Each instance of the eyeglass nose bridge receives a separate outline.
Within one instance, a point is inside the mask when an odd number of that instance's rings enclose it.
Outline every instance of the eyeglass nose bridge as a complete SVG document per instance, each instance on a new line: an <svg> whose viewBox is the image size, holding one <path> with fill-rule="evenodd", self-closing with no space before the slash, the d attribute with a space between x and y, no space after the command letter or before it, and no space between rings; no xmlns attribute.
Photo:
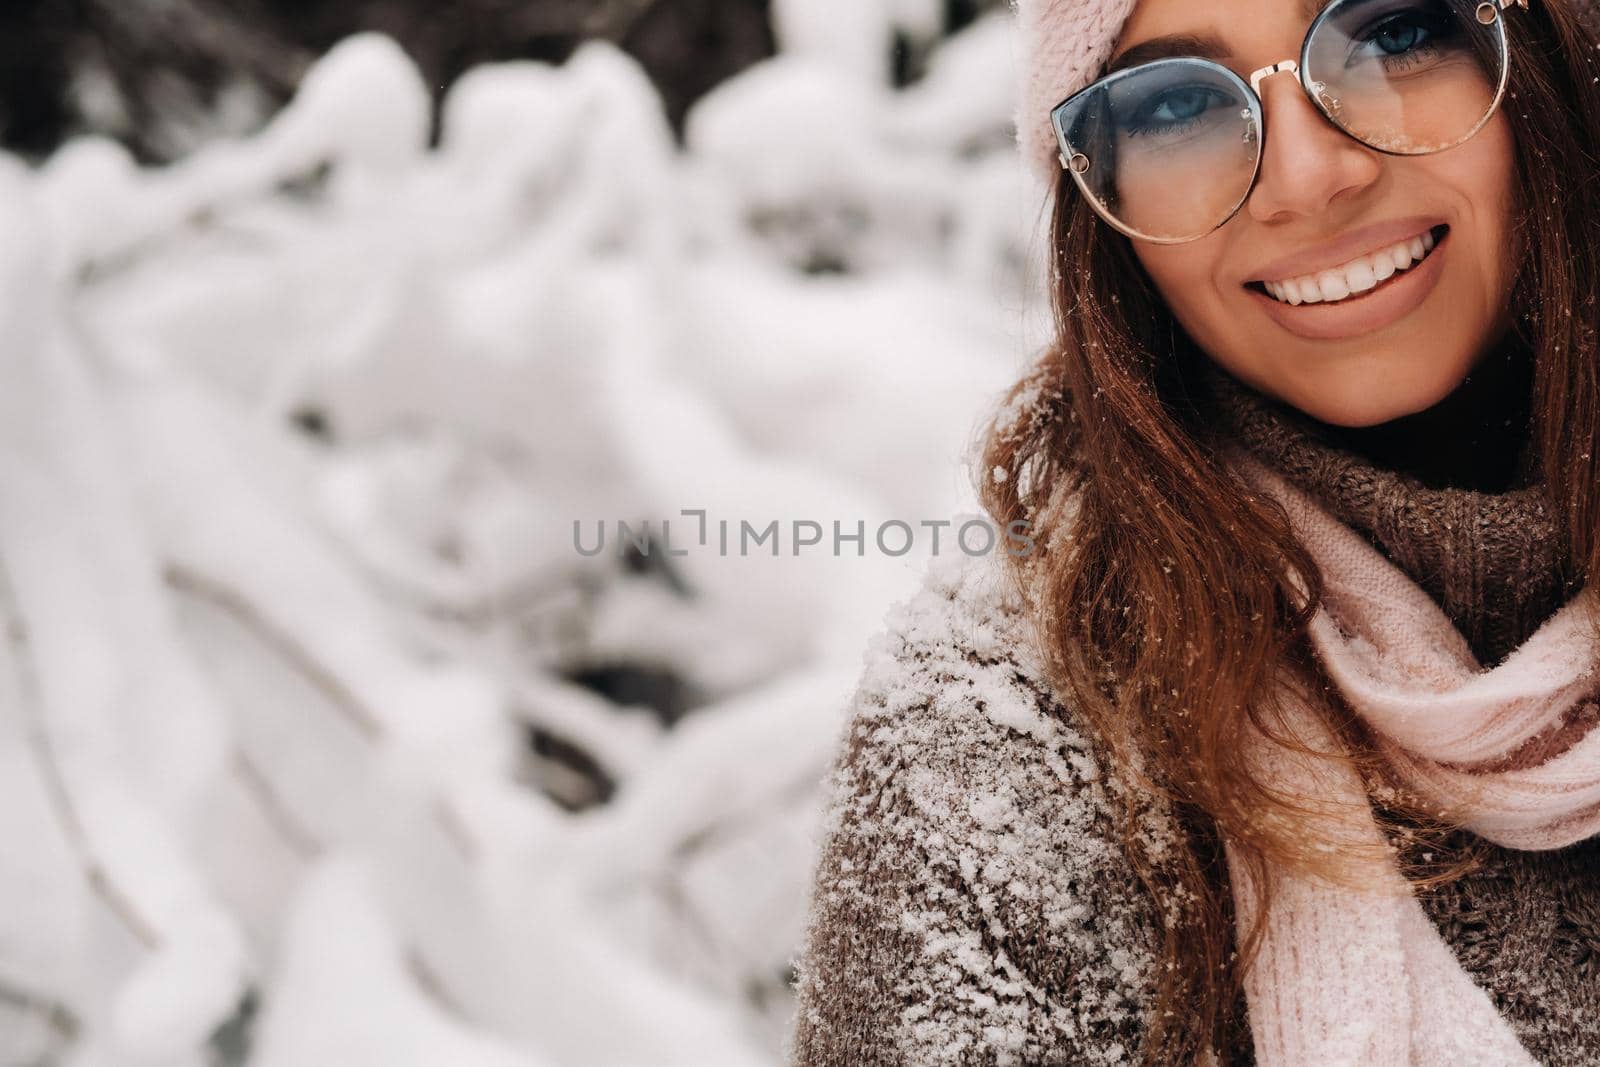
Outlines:
<svg viewBox="0 0 1600 1067"><path fill-rule="evenodd" d="M1259 68L1248 75L1252 90L1260 95L1260 83L1265 77L1278 72L1286 72L1298 75L1298 62L1294 59L1288 59Z"/></svg>
<svg viewBox="0 0 1600 1067"><path fill-rule="evenodd" d="M1260 98L1260 86L1264 78L1278 72L1283 72L1295 75L1295 80L1300 83L1298 62L1294 59L1287 59L1252 71L1248 78L1252 89ZM1325 83L1316 80L1309 87L1309 92L1313 94L1317 102L1331 115L1337 115L1341 109L1341 103L1337 97L1328 92Z"/></svg>

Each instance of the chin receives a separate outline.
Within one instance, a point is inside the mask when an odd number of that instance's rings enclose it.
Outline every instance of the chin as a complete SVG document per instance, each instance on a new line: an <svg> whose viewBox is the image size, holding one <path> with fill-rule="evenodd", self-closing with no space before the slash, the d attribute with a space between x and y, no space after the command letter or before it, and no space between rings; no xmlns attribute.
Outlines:
<svg viewBox="0 0 1600 1067"><path fill-rule="evenodd" d="M1374 426L1428 409L1449 395L1464 380L1468 368L1462 367L1418 380L1397 381L1392 375L1348 376L1334 386L1317 385L1294 394L1280 394L1281 398L1312 417L1329 424L1352 429Z"/></svg>

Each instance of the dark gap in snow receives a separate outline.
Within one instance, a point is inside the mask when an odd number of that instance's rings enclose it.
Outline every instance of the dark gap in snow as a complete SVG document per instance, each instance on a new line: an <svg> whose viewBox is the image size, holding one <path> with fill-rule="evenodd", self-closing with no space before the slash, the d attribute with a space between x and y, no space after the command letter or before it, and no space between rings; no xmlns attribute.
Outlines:
<svg viewBox="0 0 1600 1067"><path fill-rule="evenodd" d="M982 12L995 5L977 0L945 0L943 22L947 33L953 34L975 21Z"/></svg>
<svg viewBox="0 0 1600 1067"><path fill-rule="evenodd" d="M208 1067L240 1067L249 1062L252 1048L254 1027L261 1006L259 989L251 985L241 997L233 1014L223 1021L211 1035L207 1043Z"/></svg>
<svg viewBox="0 0 1600 1067"><path fill-rule="evenodd" d="M334 439L333 427L326 411L316 407L305 407L293 411L289 417L292 425L307 436L323 443L331 443Z"/></svg>
<svg viewBox="0 0 1600 1067"><path fill-rule="evenodd" d="M68 38L61 20L51 17L49 5L37 3L12 3L0 5L0 103L0 143L17 152L41 156L55 147L62 135L74 123L65 88L71 77L68 55Z"/></svg>
<svg viewBox="0 0 1600 1067"><path fill-rule="evenodd" d="M817 248L801 265L802 272L807 275L837 275L851 273L851 265L842 255Z"/></svg>
<svg viewBox="0 0 1600 1067"><path fill-rule="evenodd" d="M326 194L329 180L333 173L334 167L331 161L324 160L306 172L294 175L279 182L276 187L277 192L293 199L304 201L314 201L320 199Z"/></svg>
<svg viewBox="0 0 1600 1067"><path fill-rule="evenodd" d="M904 88L920 78L923 72L921 58L911 38L902 30L897 30L894 34L891 57L892 82L895 88Z"/></svg>
<svg viewBox="0 0 1600 1067"><path fill-rule="evenodd" d="M615 793L616 782L587 752L572 743L537 725L528 727L528 748L536 759L532 778L541 791L569 812L578 812L608 803Z"/></svg>
<svg viewBox="0 0 1600 1067"><path fill-rule="evenodd" d="M693 593L678 567L672 563L668 550L671 545L662 543L652 528L646 530L645 543L642 552L638 543L630 540L624 543L622 553L622 564L627 573L659 579L676 593L686 599L693 599Z"/></svg>
<svg viewBox="0 0 1600 1067"><path fill-rule="evenodd" d="M721 82L776 52L776 41L770 20L769 0L659 0L647 6L620 41L620 45L640 62L660 91L668 120L681 145L686 114L695 102Z"/></svg>
<svg viewBox="0 0 1600 1067"><path fill-rule="evenodd" d="M705 698L694 684L669 667L638 663L614 663L589 665L568 670L563 675L567 680L591 690L618 705L649 707L665 726L671 727L690 711L704 702Z"/></svg>

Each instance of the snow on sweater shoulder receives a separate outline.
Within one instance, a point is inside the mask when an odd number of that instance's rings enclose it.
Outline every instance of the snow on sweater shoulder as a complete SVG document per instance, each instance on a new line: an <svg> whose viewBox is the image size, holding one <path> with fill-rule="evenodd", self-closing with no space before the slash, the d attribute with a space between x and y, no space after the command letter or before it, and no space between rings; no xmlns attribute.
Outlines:
<svg viewBox="0 0 1600 1067"><path fill-rule="evenodd" d="M935 558L918 593L893 608L871 644L827 786L827 804L804 944L796 962L798 1005L788 1051L791 1063L808 1067L947 1064L1121 1064L1135 1061L1159 938L1159 917L1134 875L1117 833L1109 786L1093 748L1043 678L1019 596L1007 585L999 556ZM1170 826L1155 812L1147 817L1148 841L1170 840Z"/></svg>

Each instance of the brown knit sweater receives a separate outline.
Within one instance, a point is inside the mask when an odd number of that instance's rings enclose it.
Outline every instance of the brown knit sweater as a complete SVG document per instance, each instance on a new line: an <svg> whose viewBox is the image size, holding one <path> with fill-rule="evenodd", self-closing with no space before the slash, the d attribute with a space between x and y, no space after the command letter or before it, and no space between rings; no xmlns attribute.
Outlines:
<svg viewBox="0 0 1600 1067"><path fill-rule="evenodd" d="M1476 467L1486 444L1503 451L1502 470L1490 480L1504 486L1491 492L1452 484L1427 485L1413 472L1377 464L1338 439L1355 434L1321 423L1209 366L1202 374L1203 392L1225 432L1321 501L1337 517L1363 535L1437 601L1486 667L1498 664L1571 595L1554 517L1540 489L1527 400L1530 387L1525 353L1507 347L1487 357L1472 379L1447 401L1472 418L1492 404L1492 416L1473 420L1479 423L1501 422L1487 441L1458 439L1486 432L1483 426L1438 425L1434 432L1445 441L1410 442L1447 457L1454 453ZM1435 471L1433 475L1459 482L1482 471Z"/></svg>
<svg viewBox="0 0 1600 1067"><path fill-rule="evenodd" d="M801 1065L948 1064L1119 1064L1136 1062L1153 980L1160 919L1121 847L1113 819L1122 793L1093 742L1045 681L1022 608L993 557L936 559L920 593L894 609L869 652L828 788L829 799L805 942L796 963L798 1004L790 1060ZM1559 607L1563 586L1550 553L1548 521L1523 450L1507 487L1494 491L1428 484L1340 445L1338 433L1240 385L1213 381L1221 423L1370 539L1436 597L1489 666ZM1500 849L1463 834L1456 843L1482 850L1483 866L1466 878L1421 897L1432 920L1535 1057L1549 1065L1600 1064L1600 840L1542 854ZM1168 814L1152 807L1142 815L1154 847L1177 836ZM1246 1033L1237 1061L1249 1062Z"/></svg>

